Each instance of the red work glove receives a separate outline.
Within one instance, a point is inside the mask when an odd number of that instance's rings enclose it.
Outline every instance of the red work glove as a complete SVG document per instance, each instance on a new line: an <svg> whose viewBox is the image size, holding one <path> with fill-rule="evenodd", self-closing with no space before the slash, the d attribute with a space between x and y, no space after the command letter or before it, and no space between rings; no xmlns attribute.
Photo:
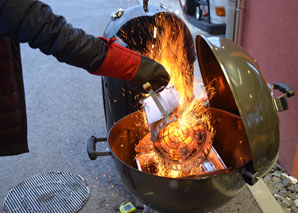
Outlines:
<svg viewBox="0 0 298 213"><path fill-rule="evenodd" d="M150 82L154 91L162 87L167 85L170 79L169 75L163 66L157 62L149 58L138 53L128 49L114 42L116 38L109 39L100 37L107 42L106 45L108 47L107 54L104 60L99 69L92 73L92 74L111 77L118 78L125 80L130 88L134 90L142 89L143 83Z"/></svg>

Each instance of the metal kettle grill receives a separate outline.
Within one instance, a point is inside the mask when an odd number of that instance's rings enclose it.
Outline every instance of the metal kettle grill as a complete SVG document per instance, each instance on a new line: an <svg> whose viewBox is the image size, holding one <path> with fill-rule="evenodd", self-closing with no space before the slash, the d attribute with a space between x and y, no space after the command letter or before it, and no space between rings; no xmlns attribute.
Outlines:
<svg viewBox="0 0 298 213"><path fill-rule="evenodd" d="M185 178L174 178L162 177L146 173L138 170L135 160L135 147L150 131L140 110L139 99L125 89L125 82L115 79L104 77L102 82L106 120L109 133L107 139L110 152L96 152L96 142L105 140L91 137L88 143L88 156L93 160L102 155L112 155L122 181L127 190L143 203L153 209L164 212L199 212L210 211L224 204L238 194L242 190L246 183L253 184L270 170L277 160L279 144L279 130L278 111L287 110L287 98L294 95L294 91L286 85L281 83L274 83L270 89L262 76L258 66L245 50L231 41L223 38L197 36L195 46L190 44L191 36L186 27L183 33L187 34L185 44L189 58L189 64L193 63L194 46L196 47L197 56L204 85L211 85L215 91L215 95L209 100L210 104L209 109L211 116L211 122L216 130L213 140L213 145L224 162L230 170L224 173L208 173L200 176ZM121 36L121 31L127 32L129 36L141 37L145 39L151 40L150 35L145 32L130 32L133 27L148 21L162 13L170 16L179 21L176 15L159 7L148 5L148 12L144 10L143 6L137 6L125 9L121 16L110 22L105 31L105 36L110 37L114 35ZM128 48L141 51L145 48L141 42L137 44L131 43L125 37L120 38ZM279 89L284 95L274 98L271 94L271 89ZM126 93L122 95L124 89ZM209 98L212 94L207 94Z"/></svg>

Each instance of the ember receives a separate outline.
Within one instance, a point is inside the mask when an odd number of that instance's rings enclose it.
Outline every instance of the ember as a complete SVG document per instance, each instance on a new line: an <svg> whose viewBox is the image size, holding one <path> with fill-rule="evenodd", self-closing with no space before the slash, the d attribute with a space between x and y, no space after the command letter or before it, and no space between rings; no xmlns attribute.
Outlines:
<svg viewBox="0 0 298 213"><path fill-rule="evenodd" d="M215 170L217 175L219 173L224 173L229 171L214 148L210 146L211 148L207 155L200 156L202 160L190 161L189 164L184 163L188 161L184 161L180 164L175 164L172 162L166 165L163 158L162 162L160 156L156 152L153 147L153 143L151 140L151 136L149 132L134 149L139 153L136 156L137 166L139 170L147 173L156 175L160 176L176 178L191 178L203 176L207 176L214 173ZM169 168L170 165L173 168Z"/></svg>
<svg viewBox="0 0 298 213"><path fill-rule="evenodd" d="M154 147L150 132L143 138L135 148L137 153L136 158L138 169L144 172L161 176L177 178L182 177L191 177L204 175L208 175L207 172L212 172L216 171L220 172L227 171L225 165L216 151L212 146L212 141L214 133L214 130L209 123L209 114L201 99L196 99L190 102L188 107L179 117L177 121L172 122L160 130L158 139L155 142Z"/></svg>

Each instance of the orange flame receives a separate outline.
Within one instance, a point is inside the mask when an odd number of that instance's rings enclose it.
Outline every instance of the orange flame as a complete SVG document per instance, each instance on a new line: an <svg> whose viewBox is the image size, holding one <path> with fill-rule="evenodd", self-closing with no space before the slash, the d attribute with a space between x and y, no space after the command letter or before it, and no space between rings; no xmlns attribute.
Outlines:
<svg viewBox="0 0 298 213"><path fill-rule="evenodd" d="M189 63L184 43L185 43L185 24L181 21L177 22L173 17L166 14L161 14L155 17L154 25L147 24L146 26L153 35L153 41L147 41L146 47L148 51L141 53L155 60L163 65L169 73L171 77L170 84L173 84L179 94L180 101L179 106L175 113L179 114L179 118L178 121L167 126L162 131L167 133L171 132L175 138L183 138L184 144L180 144L181 146L194 145L188 137L191 135L185 131L191 127L197 126L198 122L204 123L209 132L213 135L214 131L210 123L210 116L208 110L204 105L204 99L193 98L193 65ZM187 172L166 168L159 158L153 150L152 141L150 140L150 136L147 135L136 147L137 155L136 159L140 165L150 165L153 163L156 168L156 175L174 178L198 174L203 172L202 166L200 165L190 169ZM169 156L175 156L177 157L175 147L171 150L169 150ZM207 91L209 95L214 93L212 87L207 87ZM174 160L182 160L179 157Z"/></svg>
<svg viewBox="0 0 298 213"><path fill-rule="evenodd" d="M155 25L149 25L151 31L155 40L154 44L150 41L146 44L149 51L145 54L163 65L171 76L170 83L174 85L179 94L180 102L176 113L181 115L179 121L181 127L193 123L197 123L197 117L198 117L209 125L209 116L206 108L202 106L203 100L193 99L193 65L188 62L186 49L184 45L185 41L185 24L181 21L177 22L173 17L165 14L161 14L155 18ZM210 97L214 93L214 89L209 86L206 86Z"/></svg>
<svg viewBox="0 0 298 213"><path fill-rule="evenodd" d="M148 51L147 56L155 60L163 65L170 75L171 77L170 83L174 85L179 94L181 102L180 101L180 106L184 106L192 97L193 93L192 88L192 78L193 66L188 62L186 50L183 44L185 43L185 25L182 21L180 22L175 21L173 17L162 14L155 18L155 25L150 25L155 41L153 45L150 41L147 45Z"/></svg>

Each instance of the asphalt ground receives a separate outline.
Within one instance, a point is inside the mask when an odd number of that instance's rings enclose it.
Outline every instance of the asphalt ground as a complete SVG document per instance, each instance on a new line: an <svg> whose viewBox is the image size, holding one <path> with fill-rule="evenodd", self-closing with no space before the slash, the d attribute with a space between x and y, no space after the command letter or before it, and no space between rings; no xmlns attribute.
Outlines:
<svg viewBox="0 0 298 213"><path fill-rule="evenodd" d="M54 171L65 171L80 175L86 180L91 190L90 197L82 212L113 212L114 206L118 206L127 198L127 194L124 190L114 168L111 157L104 157L93 162L89 159L86 152L87 139L92 135L103 137L107 136L103 111L100 77L90 75L86 71L57 61L54 57L44 55L37 49L31 49L28 44L21 44L21 51L26 97L28 124L29 153L17 156L5 157L0 157L0 197L1 203L10 189L28 177L42 173ZM75 27L82 28L88 33L101 36L110 19L110 14L119 7L125 8L138 2L113 0L106 1L78 0L46 0L56 14L62 15Z"/></svg>
<svg viewBox="0 0 298 213"><path fill-rule="evenodd" d="M89 159L86 152L87 139L92 135L99 137L107 137L105 124L102 99L100 77L93 76L81 69L58 62L54 57L44 55L38 50L32 49L26 44L21 44L21 50L26 98L28 122L28 135L30 152L18 156L0 157L0 200L3 201L9 190L27 178L38 174L55 171L65 171L82 176L87 182L90 187L90 196L88 202L80 212L91 212L108 213L117 211L122 202L130 200L130 196L124 188L116 171L111 157L101 157L94 162ZM101 0L96 1L86 0L65 0L61 1L51 0L45 0L53 9L56 14L64 16L73 26L84 29L88 33L98 36L102 34L110 19L110 15L115 9L128 7L139 3L137 0L111 0L107 1ZM262 212L247 186L240 194L215 212ZM170 7L174 1L168 1ZM199 31L193 29L194 35ZM167 2L163 1L164 6L167 6ZM1 205L0 212L4 211Z"/></svg>

